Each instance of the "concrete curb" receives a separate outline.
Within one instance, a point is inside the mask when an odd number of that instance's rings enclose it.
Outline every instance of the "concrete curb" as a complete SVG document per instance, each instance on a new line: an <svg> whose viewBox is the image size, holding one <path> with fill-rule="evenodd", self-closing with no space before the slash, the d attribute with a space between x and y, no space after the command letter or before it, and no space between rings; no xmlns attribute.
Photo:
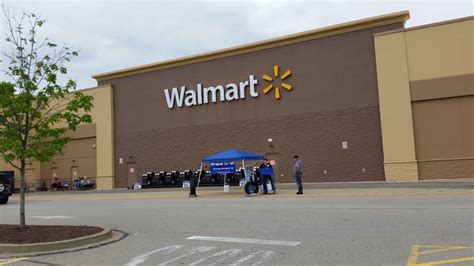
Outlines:
<svg viewBox="0 0 474 266"><path fill-rule="evenodd" d="M0 244L0 255L10 255L30 253L34 253L57 252L63 250L73 249L91 245L107 240L113 237L113 233L111 229L105 228L102 232L96 234L73 239L67 240L44 243L24 244Z"/></svg>
<svg viewBox="0 0 474 266"><path fill-rule="evenodd" d="M369 181L347 182L303 182L304 189L344 189L351 188L355 189L362 188L438 188L461 189L474 189L474 178L465 178L461 179L436 179L428 180L406 181ZM137 190L130 190L122 188L118 188L109 190L96 190L74 191L57 191L53 192L49 191L39 192L32 192L26 193L27 196L46 195L76 195L111 194L139 194L145 192L174 192L189 191L189 189L184 189L181 187L175 187L171 188L149 188ZM198 189L202 191L209 191L222 190L222 186L200 186ZM296 189L296 183L276 183L277 188L281 188ZM19 193L15 193L12 197L19 197ZM231 186L231 188L237 187L239 186Z"/></svg>

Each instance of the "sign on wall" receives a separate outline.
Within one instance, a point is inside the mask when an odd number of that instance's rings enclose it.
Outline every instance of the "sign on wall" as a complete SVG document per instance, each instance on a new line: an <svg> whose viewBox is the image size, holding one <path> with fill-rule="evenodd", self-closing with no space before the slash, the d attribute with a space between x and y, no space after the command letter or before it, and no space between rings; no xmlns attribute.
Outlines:
<svg viewBox="0 0 474 266"><path fill-rule="evenodd" d="M164 92L167 105L169 109L195 106L212 103L233 101L246 99L248 94L251 98L255 98L259 97L259 93L256 88L260 81L253 75L249 75L248 79L243 81L222 85L206 86L201 83L196 84L195 89L187 88L186 86L176 87L169 89L164 89ZM265 82L265 88L261 91L265 94L269 94L272 90L274 93L274 97L277 101L281 99L281 93L280 88L283 88L290 92L294 87L285 80L292 75L291 70L287 70L282 74L280 75L279 65L275 65L273 68L273 75L264 74L262 78Z"/></svg>

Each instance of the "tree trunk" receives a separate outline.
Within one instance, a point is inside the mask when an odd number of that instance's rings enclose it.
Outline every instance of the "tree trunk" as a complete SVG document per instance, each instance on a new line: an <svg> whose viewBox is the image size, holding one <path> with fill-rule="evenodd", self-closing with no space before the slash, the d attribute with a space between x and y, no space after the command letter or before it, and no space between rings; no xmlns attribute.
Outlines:
<svg viewBox="0 0 474 266"><path fill-rule="evenodd" d="M26 223L25 222L25 173L26 171L25 160L20 160L20 227L25 227Z"/></svg>

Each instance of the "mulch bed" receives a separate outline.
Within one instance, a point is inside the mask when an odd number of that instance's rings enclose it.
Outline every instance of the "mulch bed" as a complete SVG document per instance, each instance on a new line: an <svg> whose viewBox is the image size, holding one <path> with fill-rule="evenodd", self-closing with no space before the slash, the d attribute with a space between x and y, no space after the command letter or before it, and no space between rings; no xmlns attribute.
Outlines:
<svg viewBox="0 0 474 266"><path fill-rule="evenodd" d="M39 243L59 241L72 239L95 234L103 231L103 228L88 226L77 226L55 225L28 225L22 228L18 225L0 224L0 244L22 244Z"/></svg>

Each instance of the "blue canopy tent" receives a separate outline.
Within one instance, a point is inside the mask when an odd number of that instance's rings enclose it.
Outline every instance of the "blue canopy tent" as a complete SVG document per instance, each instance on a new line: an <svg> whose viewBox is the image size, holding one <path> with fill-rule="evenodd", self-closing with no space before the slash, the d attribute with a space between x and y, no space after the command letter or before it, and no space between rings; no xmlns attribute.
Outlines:
<svg viewBox="0 0 474 266"><path fill-rule="evenodd" d="M213 154L203 158L202 157L200 171L202 171L202 164L204 163L225 162L229 162L242 161L242 165L245 170L245 161L251 160L262 160L265 158L262 155L243 150L233 149L228 150L224 151ZM244 171L246 181L248 181L247 175L247 171ZM199 176L198 187L200 182L200 177ZM257 187L256 189L258 190L258 185L253 185ZM247 188L247 183L246 186Z"/></svg>

